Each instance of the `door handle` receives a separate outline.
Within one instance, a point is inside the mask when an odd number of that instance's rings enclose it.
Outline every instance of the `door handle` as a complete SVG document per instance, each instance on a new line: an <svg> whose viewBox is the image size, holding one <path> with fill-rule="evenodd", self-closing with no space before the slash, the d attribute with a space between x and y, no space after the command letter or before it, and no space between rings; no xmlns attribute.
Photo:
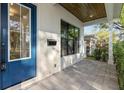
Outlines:
<svg viewBox="0 0 124 93"><path fill-rule="evenodd" d="M2 62L0 64L0 71L5 71L6 69L6 63Z"/></svg>

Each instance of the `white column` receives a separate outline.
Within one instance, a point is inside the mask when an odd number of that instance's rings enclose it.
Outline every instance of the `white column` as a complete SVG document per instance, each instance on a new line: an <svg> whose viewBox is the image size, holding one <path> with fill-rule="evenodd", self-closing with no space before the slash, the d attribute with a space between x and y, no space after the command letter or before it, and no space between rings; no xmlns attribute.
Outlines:
<svg viewBox="0 0 124 93"><path fill-rule="evenodd" d="M113 36L112 35L113 31L112 22L110 22L109 25L109 30L108 28L109 34L109 49L108 47L109 51L108 49L109 55L108 64L113 64L114 63L113 58L113 45L112 40L113 42Z"/></svg>
<svg viewBox="0 0 124 93"><path fill-rule="evenodd" d="M84 45L85 45L84 38L84 30L83 26L80 30L80 43L79 41L80 45L80 57L85 57L85 52Z"/></svg>
<svg viewBox="0 0 124 93"><path fill-rule="evenodd" d="M87 57L86 52L86 41L84 41L83 45L84 43L84 58L86 58Z"/></svg>
<svg viewBox="0 0 124 93"><path fill-rule="evenodd" d="M92 39L90 37L90 46L89 55L91 55L91 50L92 52L91 47L92 43Z"/></svg>

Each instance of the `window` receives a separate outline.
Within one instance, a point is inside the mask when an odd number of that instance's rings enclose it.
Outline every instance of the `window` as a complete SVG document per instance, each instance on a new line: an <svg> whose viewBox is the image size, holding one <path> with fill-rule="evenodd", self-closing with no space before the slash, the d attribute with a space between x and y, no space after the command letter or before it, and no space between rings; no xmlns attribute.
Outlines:
<svg viewBox="0 0 124 93"><path fill-rule="evenodd" d="M67 25L65 22L62 22L61 25L61 55L63 56L67 55L67 28L68 30Z"/></svg>
<svg viewBox="0 0 124 93"><path fill-rule="evenodd" d="M61 56L64 56L78 53L79 51L79 36L80 32L79 34L80 30L80 29L74 26L63 21L61 21Z"/></svg>
<svg viewBox="0 0 124 93"><path fill-rule="evenodd" d="M68 35L68 56L70 54L74 54L74 33L75 35L74 31L74 27L72 25L68 25L68 33L67 31Z"/></svg>
<svg viewBox="0 0 124 93"><path fill-rule="evenodd" d="M9 34L8 42L9 40L8 44L9 42L8 46L9 45L8 51L9 56L8 56L10 61L23 59L24 58L30 58L31 56L31 38L30 23L31 23L30 20L31 20L30 17L30 9L22 5L18 4L9 4L9 8L8 6L9 12L9 18L8 23L9 21L8 34L9 32L8 36Z"/></svg>
<svg viewBox="0 0 124 93"><path fill-rule="evenodd" d="M74 41L74 47L75 45L74 49L74 53L80 52L79 51L79 39L80 35L79 28L75 28Z"/></svg>

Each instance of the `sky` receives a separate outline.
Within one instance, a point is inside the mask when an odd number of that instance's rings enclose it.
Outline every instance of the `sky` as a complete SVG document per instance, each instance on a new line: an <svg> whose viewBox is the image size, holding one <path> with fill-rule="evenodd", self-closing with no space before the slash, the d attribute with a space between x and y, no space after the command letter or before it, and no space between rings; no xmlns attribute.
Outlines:
<svg viewBox="0 0 124 93"><path fill-rule="evenodd" d="M87 35L96 33L98 30L99 29L94 28L99 24L94 24L96 25L85 26L84 29L84 35Z"/></svg>
<svg viewBox="0 0 124 93"><path fill-rule="evenodd" d="M94 24L96 25L84 26L84 34L85 36L88 35L94 34L98 32L99 30L100 29L98 24ZM116 33L120 33L120 31L116 29L117 30L112 30L115 31ZM97 30L96 28L97 26Z"/></svg>

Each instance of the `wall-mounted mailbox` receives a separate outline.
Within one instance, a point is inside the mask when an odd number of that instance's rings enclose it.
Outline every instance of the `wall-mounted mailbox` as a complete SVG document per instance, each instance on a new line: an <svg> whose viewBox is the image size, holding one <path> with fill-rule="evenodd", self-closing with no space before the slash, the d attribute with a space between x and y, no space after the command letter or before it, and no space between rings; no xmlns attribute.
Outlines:
<svg viewBox="0 0 124 93"><path fill-rule="evenodd" d="M50 46L55 46L57 42L56 40L52 39L47 39L47 45Z"/></svg>

